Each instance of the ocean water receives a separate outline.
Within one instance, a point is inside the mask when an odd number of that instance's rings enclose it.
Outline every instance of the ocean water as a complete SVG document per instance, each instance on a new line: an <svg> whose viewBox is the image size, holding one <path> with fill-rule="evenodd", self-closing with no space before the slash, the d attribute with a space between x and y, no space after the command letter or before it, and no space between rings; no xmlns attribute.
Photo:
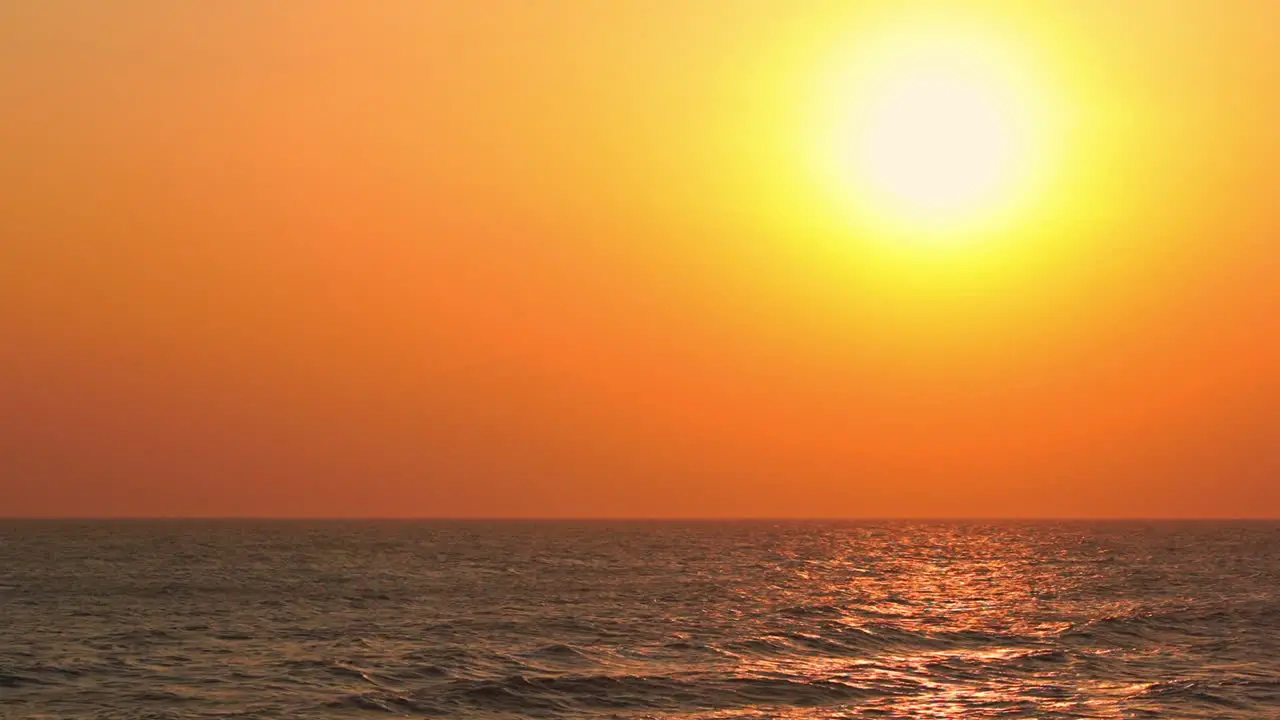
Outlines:
<svg viewBox="0 0 1280 720"><path fill-rule="evenodd" d="M851 718L1280 718L1280 523L492 522L11 521L0 523L0 717L9 718Z"/></svg>

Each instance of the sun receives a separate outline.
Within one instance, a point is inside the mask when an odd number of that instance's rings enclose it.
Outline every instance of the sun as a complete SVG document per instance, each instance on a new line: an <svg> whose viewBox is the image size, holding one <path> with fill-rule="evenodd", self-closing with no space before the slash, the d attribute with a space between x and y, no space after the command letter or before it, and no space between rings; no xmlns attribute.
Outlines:
<svg viewBox="0 0 1280 720"><path fill-rule="evenodd" d="M940 70L897 79L878 98L874 98L863 126L850 129L856 136L846 160L880 202L893 205L895 212L913 213L924 219L945 220L999 200L999 195L1009 183L1016 159L1014 130L1010 125L1010 113L994 92L969 78L955 76Z"/></svg>
<svg viewBox="0 0 1280 720"><path fill-rule="evenodd" d="M1003 225L1028 206L1047 169L1045 146L1049 123L1040 113L1039 90L1028 80L1023 63L991 36L944 27L886 35L845 66L831 92L836 108L821 151L838 201L861 224L898 237L930 238L971 236Z"/></svg>

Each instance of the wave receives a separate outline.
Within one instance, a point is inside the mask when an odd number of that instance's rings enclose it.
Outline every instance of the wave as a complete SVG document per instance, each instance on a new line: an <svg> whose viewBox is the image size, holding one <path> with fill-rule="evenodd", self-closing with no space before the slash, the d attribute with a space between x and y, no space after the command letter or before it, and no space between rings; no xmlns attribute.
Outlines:
<svg viewBox="0 0 1280 720"><path fill-rule="evenodd" d="M887 652L921 652L953 649L1002 647L1031 648L1040 644L1040 638L1029 634L1013 633L990 633L966 630L932 631L917 631L886 623L871 623L859 626L840 624L818 628L820 632L782 632L721 644L720 648L738 657L803 657L864 658Z"/></svg>
<svg viewBox="0 0 1280 720"><path fill-rule="evenodd" d="M595 663L594 659L584 651L569 645L561 643L552 643L523 654L525 658L540 660L549 660L564 663Z"/></svg>
<svg viewBox="0 0 1280 720"><path fill-rule="evenodd" d="M1104 643L1126 647L1136 640L1161 643L1202 638L1222 638L1230 628L1266 631L1280 623L1280 604L1268 601L1238 603L1228 607L1214 604L1204 605L1185 605L1152 609L1138 609L1108 614L1073 624L1058 634L1062 639Z"/></svg>
<svg viewBox="0 0 1280 720"><path fill-rule="evenodd" d="M11 671L0 669L0 687L11 688L17 688L26 685L39 685L48 684L47 682L36 677Z"/></svg>
<svg viewBox="0 0 1280 720"><path fill-rule="evenodd" d="M658 710L695 707L707 710L732 708L751 705L792 706L812 706L851 701L869 695L865 689L833 680L808 680L778 677L736 677L729 675L689 677L596 674L591 675L538 676L514 675L498 680L459 681L434 691L435 702L457 708L467 707L493 711L529 711L538 709L565 712L576 710Z"/></svg>
<svg viewBox="0 0 1280 720"><path fill-rule="evenodd" d="M426 712L428 709L420 705L408 697L388 692L371 692L367 693L351 694L325 704L325 708L339 710L350 710L380 712L391 714L402 714L408 712Z"/></svg>
<svg viewBox="0 0 1280 720"><path fill-rule="evenodd" d="M1180 706L1193 705L1204 705L1240 709L1248 708L1249 704L1232 698L1221 692L1217 684L1191 680L1177 680L1152 683L1133 695L1131 699L1140 701L1147 700L1155 700L1163 704L1175 704Z"/></svg>

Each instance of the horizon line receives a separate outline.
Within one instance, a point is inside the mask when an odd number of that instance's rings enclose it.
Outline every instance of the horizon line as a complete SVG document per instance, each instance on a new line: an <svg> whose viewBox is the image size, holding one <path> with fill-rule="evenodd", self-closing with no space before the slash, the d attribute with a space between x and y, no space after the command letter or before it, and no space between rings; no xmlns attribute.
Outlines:
<svg viewBox="0 0 1280 720"><path fill-rule="evenodd" d="M890 515L880 516L763 516L622 516L527 516L433 515L411 516L380 515L358 516L320 515L33 515L0 515L0 522L13 521L330 521L449 522L700 522L805 521L888 522L912 521L941 522L973 521L984 522L1151 522L1280 521L1280 515L1252 516L1206 515L1202 516L1180 515L1124 516L965 516Z"/></svg>

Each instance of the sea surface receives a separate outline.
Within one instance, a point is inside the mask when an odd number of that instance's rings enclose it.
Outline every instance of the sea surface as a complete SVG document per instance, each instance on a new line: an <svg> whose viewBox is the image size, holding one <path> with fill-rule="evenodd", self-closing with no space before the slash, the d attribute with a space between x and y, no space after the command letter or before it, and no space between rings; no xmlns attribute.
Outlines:
<svg viewBox="0 0 1280 720"><path fill-rule="evenodd" d="M696 522L522 522L0 521L0 718L850 718L1280 718L1280 523Z"/></svg>

